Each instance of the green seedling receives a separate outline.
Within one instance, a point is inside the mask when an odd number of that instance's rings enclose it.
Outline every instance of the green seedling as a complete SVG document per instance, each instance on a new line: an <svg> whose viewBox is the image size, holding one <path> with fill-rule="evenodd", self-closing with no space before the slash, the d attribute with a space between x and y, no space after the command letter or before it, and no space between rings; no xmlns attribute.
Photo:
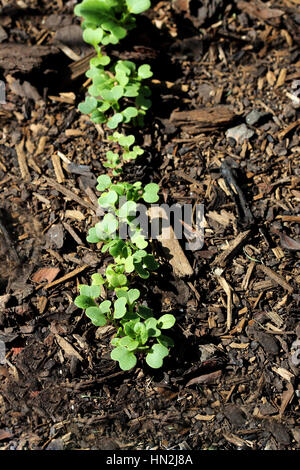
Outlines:
<svg viewBox="0 0 300 470"><path fill-rule="evenodd" d="M139 353L146 355L146 361L149 366L153 368L158 368L162 366L163 360L169 353L169 348L174 345L172 339L165 335L160 331L172 328L175 322L174 315L166 314L157 319L154 317L151 309L142 305L138 306L137 301L141 295L139 289L129 289L126 287L119 287L115 290L117 298L113 303L107 299L98 304L96 300L100 295L100 286L105 283L103 277L97 272L92 278L92 286L82 285L79 286L80 295L75 300L75 304L79 307L85 310L87 316L95 326L104 326L108 321L113 324L120 323L116 336L110 341L114 347L111 353L111 358L119 362L120 368L124 370L128 370L135 366L137 360L136 355Z"/></svg>
<svg viewBox="0 0 300 470"><path fill-rule="evenodd" d="M96 327L100 327L108 323L116 327L116 334L112 341L111 359L118 361L122 370L128 370L136 365L138 356L144 355L147 364L153 368L161 367L173 344L173 340L161 332L172 327L175 322L174 316L169 314L163 315L157 319L149 307L139 304L140 291L129 287L131 278L135 276L146 280L150 275L150 271L157 269L158 265L152 254L146 251L148 244L136 217L139 202L154 203L158 201L159 185L152 183L143 186L141 182L130 183L122 182L112 182L111 177L104 174L99 177L97 189L101 194L98 200L99 204L106 212L102 220L89 230L87 241L91 243L102 243L101 251L113 257L113 262L107 265L104 274L96 273L92 275L91 285L79 285L79 293L74 302L77 307L83 309L86 315ZM103 46L118 43L135 25L135 16L150 8L150 0L83 0L75 9L75 14L82 17L83 40L95 48L96 54L90 61L90 68L85 75L92 81L85 101L79 104L79 109L82 113L90 115L91 120L97 124L105 124L110 129L115 130L109 137L115 149L107 151L103 166L111 171L113 176L117 176L121 173L124 162L132 161L145 152L135 141L134 134L126 135L116 130L120 125L143 124L144 117L151 104L151 89L142 82L153 75L150 67L147 63L137 67L134 62L118 60L113 64L110 57L103 52Z"/></svg>

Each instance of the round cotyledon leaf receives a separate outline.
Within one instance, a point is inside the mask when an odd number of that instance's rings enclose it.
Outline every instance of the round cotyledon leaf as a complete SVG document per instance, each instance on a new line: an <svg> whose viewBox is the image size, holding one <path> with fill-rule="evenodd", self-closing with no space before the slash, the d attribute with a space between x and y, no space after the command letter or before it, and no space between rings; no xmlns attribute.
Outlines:
<svg viewBox="0 0 300 470"><path fill-rule="evenodd" d="M128 370L132 368L136 365L137 360L133 352L129 351L126 347L119 346L112 350L111 354L111 358L114 360L119 362L119 365L122 370Z"/></svg>
<svg viewBox="0 0 300 470"><path fill-rule="evenodd" d="M161 344L154 344L149 352L146 357L146 361L149 366L156 369L161 367L163 363L163 359L167 356L169 352L168 348L167 348Z"/></svg>
<svg viewBox="0 0 300 470"><path fill-rule="evenodd" d="M104 326L106 323L106 319L105 315L101 310L100 308L96 307L89 307L85 312L88 317L95 326Z"/></svg>

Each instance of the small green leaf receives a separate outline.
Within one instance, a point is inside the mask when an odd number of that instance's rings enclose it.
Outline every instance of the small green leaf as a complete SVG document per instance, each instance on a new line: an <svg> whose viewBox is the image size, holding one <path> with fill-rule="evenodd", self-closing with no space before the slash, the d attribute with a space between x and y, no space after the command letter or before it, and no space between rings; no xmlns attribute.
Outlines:
<svg viewBox="0 0 300 470"><path fill-rule="evenodd" d="M118 85L111 90L112 96L115 102L116 101L117 101L123 96L124 92L124 88L122 86Z"/></svg>
<svg viewBox="0 0 300 470"><path fill-rule="evenodd" d="M148 332L148 336L151 337L156 337L160 336L161 332L160 331L157 327L157 320L153 317L151 317L145 320L145 325Z"/></svg>
<svg viewBox="0 0 300 470"><path fill-rule="evenodd" d="M139 94L139 85L137 84L129 84L130 85L125 86L124 91L124 96L127 97L137 97ZM128 81L126 82L128 83Z"/></svg>
<svg viewBox="0 0 300 470"><path fill-rule="evenodd" d="M135 269L133 256L130 256L126 258L125 263L125 271L128 273L130 273L134 271L134 269Z"/></svg>
<svg viewBox="0 0 300 470"><path fill-rule="evenodd" d="M159 189L159 185L158 185L154 183L150 183L145 186L144 191L143 197L144 201L150 203L154 203L158 201L159 199L158 193Z"/></svg>
<svg viewBox="0 0 300 470"><path fill-rule="evenodd" d="M103 218L101 222L96 224L95 229L96 227L96 233L99 238L104 239L111 235L115 234L116 231L118 227L118 221L113 214L109 213L103 217Z"/></svg>
<svg viewBox="0 0 300 470"><path fill-rule="evenodd" d="M122 370L128 370L132 368L136 365L137 360L133 352L132 352L125 348L121 346L118 347L112 350L111 354L111 358L119 362L119 365Z"/></svg>
<svg viewBox="0 0 300 470"><path fill-rule="evenodd" d="M141 79L145 79L150 78L153 74L151 70L150 65L146 64L142 64L138 69L138 75Z"/></svg>
<svg viewBox="0 0 300 470"><path fill-rule="evenodd" d="M156 369L161 367L163 363L163 359L167 356L169 352L167 348L161 344L154 344L149 352L146 357L146 361L149 366Z"/></svg>
<svg viewBox="0 0 300 470"><path fill-rule="evenodd" d="M134 327L137 322L139 322L139 319L137 318L126 322L124 325L124 331L126 335L132 337L130 338L135 338L136 335L135 334Z"/></svg>
<svg viewBox="0 0 300 470"><path fill-rule="evenodd" d="M108 188L110 187L111 183L111 178L107 175L103 174L99 176L97 180L98 182L98 184L96 188L99 191L103 191Z"/></svg>
<svg viewBox="0 0 300 470"><path fill-rule="evenodd" d="M96 285L89 286L87 285L79 285L80 296L81 295L82 295L90 297L94 299L100 296L100 286Z"/></svg>
<svg viewBox="0 0 300 470"><path fill-rule="evenodd" d="M99 44L101 41L103 37L103 31L101 27L94 29L90 28L86 28L83 32L83 38L85 42L94 46Z"/></svg>
<svg viewBox="0 0 300 470"><path fill-rule="evenodd" d="M126 3L129 11L134 14L138 14L141 13L150 8L151 4L151 1L149 0L126 0Z"/></svg>
<svg viewBox="0 0 300 470"><path fill-rule="evenodd" d="M127 297L129 305L132 305L140 296L140 291L137 289L130 289L127 293L128 297Z"/></svg>
<svg viewBox="0 0 300 470"><path fill-rule="evenodd" d="M85 312L95 326L104 326L106 323L106 318L104 314L99 307L89 307Z"/></svg>
<svg viewBox="0 0 300 470"><path fill-rule="evenodd" d="M134 263L135 267L135 269L138 275L143 279L148 279L150 275L149 271L146 270L143 266L142 262L138 262L140 263Z"/></svg>
<svg viewBox="0 0 300 470"><path fill-rule="evenodd" d="M138 308L138 314L141 318L146 319L151 318L153 316L153 312L150 308L143 305L140 305Z"/></svg>
<svg viewBox="0 0 300 470"><path fill-rule="evenodd" d="M158 319L158 327L162 329L167 329L172 328L176 321L176 320L174 316L170 314L165 314Z"/></svg>
<svg viewBox="0 0 300 470"><path fill-rule="evenodd" d="M85 101L79 104L78 107L79 111L83 113L84 114L89 114L93 112L97 107L98 102L96 98L91 96L87 96L85 99Z"/></svg>
<svg viewBox="0 0 300 470"><path fill-rule="evenodd" d="M104 278L103 277L100 273L95 273L91 276L92 280L92 285L99 285L99 286L104 284L105 282Z"/></svg>
<svg viewBox="0 0 300 470"><path fill-rule="evenodd" d="M148 242L145 240L144 236L137 232L131 237L131 241L140 249L143 249L147 247L148 246Z"/></svg>
<svg viewBox="0 0 300 470"><path fill-rule="evenodd" d="M101 311L103 314L108 313L110 312L111 302L112 301L106 300L102 302L101 303L99 307Z"/></svg>
<svg viewBox="0 0 300 470"><path fill-rule="evenodd" d="M157 337L157 341L164 346L168 348L170 347L174 347L174 341L169 337L165 335L159 335L161 336Z"/></svg>
<svg viewBox="0 0 300 470"><path fill-rule="evenodd" d="M149 254L148 254L144 257L143 262L143 264L150 270L152 271L158 269L159 265L159 263L157 263L153 255Z"/></svg>
<svg viewBox="0 0 300 470"><path fill-rule="evenodd" d="M122 240L115 240L112 244L112 245L109 249L109 253L115 258L121 254L125 244L126 243Z"/></svg>
<svg viewBox="0 0 300 470"><path fill-rule="evenodd" d="M96 110L92 112L90 117L93 122L97 124L101 124L106 122L107 120L106 116L100 111L97 108Z"/></svg>
<svg viewBox="0 0 300 470"><path fill-rule="evenodd" d="M115 203L116 203L118 199L118 195L115 191L111 190L110 191L102 194L98 200L99 205L105 208L113 207Z"/></svg>
<svg viewBox="0 0 300 470"><path fill-rule="evenodd" d="M139 345L138 341L135 340L128 336L125 336L119 340L118 345L126 348L130 351L135 351Z"/></svg>
<svg viewBox="0 0 300 470"><path fill-rule="evenodd" d="M111 61L110 57L106 55L107 56L103 56L99 58L99 64L103 66L107 66L110 62Z"/></svg>
<svg viewBox="0 0 300 470"><path fill-rule="evenodd" d="M130 122L130 120L138 115L138 110L134 107L128 107L124 109L121 114L122 115L124 116L124 122L126 123Z"/></svg>
<svg viewBox="0 0 300 470"><path fill-rule="evenodd" d="M96 233L96 229L97 228L93 227L91 228L90 228L88 233L87 240L90 243L97 243L101 241L97 235Z"/></svg>
<svg viewBox="0 0 300 470"><path fill-rule="evenodd" d="M118 143L123 147L129 147L135 142L135 138L134 135L130 135L126 136L125 135L121 135L118 140Z"/></svg>
<svg viewBox="0 0 300 470"><path fill-rule="evenodd" d="M96 306L96 302L91 297L84 295L80 295L75 298L74 303L77 307L84 309L86 309L90 307Z"/></svg>
<svg viewBox="0 0 300 470"><path fill-rule="evenodd" d="M116 113L108 120L107 125L110 129L115 129L123 120L123 115L120 113Z"/></svg>
<svg viewBox="0 0 300 470"><path fill-rule="evenodd" d="M123 317L126 313L127 309L126 308L126 304L127 302L126 298L122 297L116 300L114 304L114 318L119 319Z"/></svg>
<svg viewBox="0 0 300 470"><path fill-rule="evenodd" d="M119 217L122 218L126 218L130 216L135 216L136 214L136 208L137 206L135 202L133 201L126 201L122 206L119 211Z"/></svg>

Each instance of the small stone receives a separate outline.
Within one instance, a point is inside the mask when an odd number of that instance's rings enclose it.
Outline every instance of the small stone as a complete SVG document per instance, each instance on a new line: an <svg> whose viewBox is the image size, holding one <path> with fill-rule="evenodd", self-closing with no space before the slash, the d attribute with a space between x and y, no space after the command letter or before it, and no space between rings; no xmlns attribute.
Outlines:
<svg viewBox="0 0 300 470"><path fill-rule="evenodd" d="M241 143L245 140L249 139L254 135L254 131L250 129L245 125L247 124L242 124L240 125L235 127L227 130L226 135L227 139L231 139L230 138L234 139L237 143Z"/></svg>
<svg viewBox="0 0 300 470"><path fill-rule="evenodd" d="M265 117L265 113L260 112L255 109L254 109L247 115L245 120L248 125L252 125L252 126L256 124L264 115Z"/></svg>
<svg viewBox="0 0 300 470"><path fill-rule="evenodd" d="M62 248L64 241L64 230L62 224L55 224L48 230L47 234L47 238L49 243L52 248L56 248L58 249Z"/></svg>
<svg viewBox="0 0 300 470"><path fill-rule="evenodd" d="M60 439L53 439L48 445L46 448L46 450L53 450L57 451L60 450L64 450L64 444L62 440Z"/></svg>

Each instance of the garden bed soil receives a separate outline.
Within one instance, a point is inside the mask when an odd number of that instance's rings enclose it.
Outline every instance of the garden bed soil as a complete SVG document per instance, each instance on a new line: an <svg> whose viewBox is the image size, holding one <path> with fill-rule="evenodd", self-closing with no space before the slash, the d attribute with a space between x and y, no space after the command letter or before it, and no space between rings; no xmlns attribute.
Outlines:
<svg viewBox="0 0 300 470"><path fill-rule="evenodd" d="M115 329L110 326L96 328L73 302L81 283L89 282L91 274L104 268L110 258L86 241L87 230L97 221L96 177L106 172L102 164L109 146L107 129L94 124L76 109L87 91L85 73L91 51L82 41L79 19L73 16L74 1L40 2L27 0L17 5L5 1L0 18L0 67L6 90L6 103L0 106L1 131L0 142L0 339L6 348L6 361L0 365L0 449L179 449L183 450L226 449L300 449L299 369L300 357L299 295L300 271L299 247L300 165L299 64L300 17L298 1L243 2L203 1L199 10L196 2L152 2L154 8L138 19L137 28L121 45L110 49L110 55L152 65L153 104L144 129L137 131L137 139L145 150L145 156L125 169L124 180L160 183L162 203L204 204L204 246L194 251L186 250L184 239L179 250L166 254L166 248L156 241L151 244L162 267L147 281L135 280L143 298L158 314L171 313L178 319L171 334L176 344L161 370L152 370L141 359L135 369L123 372L110 357L110 341ZM188 273L179 271L182 263L189 267Z"/></svg>

